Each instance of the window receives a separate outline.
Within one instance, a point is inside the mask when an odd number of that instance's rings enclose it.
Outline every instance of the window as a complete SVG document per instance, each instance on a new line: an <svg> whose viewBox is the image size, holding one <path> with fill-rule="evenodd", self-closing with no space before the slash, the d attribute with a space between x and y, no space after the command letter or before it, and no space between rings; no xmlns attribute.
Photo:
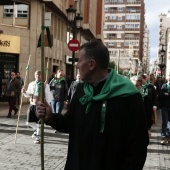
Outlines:
<svg viewBox="0 0 170 170"><path fill-rule="evenodd" d="M1 10L0 12L1 12L0 16L3 16L3 19L0 20L2 24L12 25L15 26L19 26L28 28L29 24L29 4L21 1L19 2L14 0L10 2L10 5L8 1L3 1L5 2L1 3L0 8L4 10Z"/></svg>
<svg viewBox="0 0 170 170"><path fill-rule="evenodd" d="M122 25L118 25L117 28L118 29L122 29Z"/></svg>
<svg viewBox="0 0 170 170"><path fill-rule="evenodd" d="M104 25L104 30L108 29L107 28L107 25Z"/></svg>
<svg viewBox="0 0 170 170"><path fill-rule="evenodd" d="M121 47L121 43L119 42L117 42L117 47Z"/></svg>
<svg viewBox="0 0 170 170"><path fill-rule="evenodd" d="M127 24L126 23L125 28L132 28L139 29L140 28L140 24Z"/></svg>
<svg viewBox="0 0 170 170"><path fill-rule="evenodd" d="M117 38L121 38L121 34L117 34Z"/></svg>
<svg viewBox="0 0 170 170"><path fill-rule="evenodd" d="M110 0L111 4L113 1L113 3L118 1L116 0Z"/></svg>
<svg viewBox="0 0 170 170"><path fill-rule="evenodd" d="M126 19L129 20L140 20L140 15L126 15Z"/></svg>
<svg viewBox="0 0 170 170"><path fill-rule="evenodd" d="M117 12L122 12L123 10L124 9L119 7L117 10L119 11Z"/></svg>
<svg viewBox="0 0 170 170"><path fill-rule="evenodd" d="M116 18L116 16L115 15L111 15L110 18L110 20L115 20Z"/></svg>
<svg viewBox="0 0 170 170"><path fill-rule="evenodd" d="M131 45L134 46L139 46L139 42L137 41L125 41L124 45L127 46Z"/></svg>
<svg viewBox="0 0 170 170"><path fill-rule="evenodd" d="M109 25L109 28L113 29L116 28L116 25Z"/></svg>
<svg viewBox="0 0 170 170"><path fill-rule="evenodd" d="M105 12L108 12L108 8L105 8Z"/></svg>
<svg viewBox="0 0 170 170"><path fill-rule="evenodd" d="M123 3L123 0L116 0L120 3Z"/></svg>
<svg viewBox="0 0 170 170"><path fill-rule="evenodd" d="M122 20L122 16L118 16L118 21L121 21Z"/></svg>

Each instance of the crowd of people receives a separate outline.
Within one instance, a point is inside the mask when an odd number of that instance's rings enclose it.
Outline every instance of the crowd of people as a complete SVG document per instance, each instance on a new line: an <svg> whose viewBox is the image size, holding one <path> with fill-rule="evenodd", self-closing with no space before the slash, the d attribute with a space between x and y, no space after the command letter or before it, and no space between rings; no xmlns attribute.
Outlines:
<svg viewBox="0 0 170 170"><path fill-rule="evenodd" d="M32 138L35 138L34 143L38 144L41 142L40 135L40 119L44 118L46 124L58 131L69 134L69 141L67 158L65 170L87 170L85 169L107 170L111 169L115 170L124 169L129 170L133 169L138 170L142 170L147 156L147 147L149 143L149 139L152 134L152 125L157 123L157 110L161 108L162 118L162 128L161 135L162 137L161 144L165 144L170 141L170 128L168 128L170 120L170 75L166 81L162 81L162 77L155 78L153 73L149 75L143 74L134 76L129 79L119 75L114 69L109 69L109 52L102 42L98 41L92 41L82 45L79 50L79 60L76 66L78 73L75 80L70 81L65 75L64 71L60 69L54 73L48 82L41 82L41 71L35 71L35 80L29 83L27 90L23 87L24 82L16 78L16 74L12 71L11 78L7 85L7 90L6 95L9 96L9 112L7 118L11 117L12 109L15 116L19 110L15 106L18 97L19 99L21 91L25 97L31 98L27 113L27 122L33 129ZM40 101L41 91L42 86L44 88L45 98L44 102ZM67 107L67 112L62 115L62 111L65 104Z"/></svg>

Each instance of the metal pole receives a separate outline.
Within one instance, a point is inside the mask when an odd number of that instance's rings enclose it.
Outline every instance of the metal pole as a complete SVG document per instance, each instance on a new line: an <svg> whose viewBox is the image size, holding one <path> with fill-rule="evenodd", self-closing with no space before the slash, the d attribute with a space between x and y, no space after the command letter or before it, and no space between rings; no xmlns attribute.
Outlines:
<svg viewBox="0 0 170 170"><path fill-rule="evenodd" d="M117 75L119 72L119 66L120 54L120 50L118 50L118 54L117 67Z"/></svg>
<svg viewBox="0 0 170 170"><path fill-rule="evenodd" d="M44 34L45 30L44 27L45 21L44 23L45 15L45 5L46 4L42 3L42 26L41 30L42 28L41 33L41 72L42 76L41 85L41 102L44 102L44 95L45 97L44 90ZM41 170L44 170L44 118L41 118L41 142L40 146L41 154Z"/></svg>
<svg viewBox="0 0 170 170"><path fill-rule="evenodd" d="M72 80L74 80L74 72L75 58L75 51L73 51L72 54ZM73 39L76 39L76 30L77 32L76 28L77 30L76 25L76 19L74 19L72 26Z"/></svg>

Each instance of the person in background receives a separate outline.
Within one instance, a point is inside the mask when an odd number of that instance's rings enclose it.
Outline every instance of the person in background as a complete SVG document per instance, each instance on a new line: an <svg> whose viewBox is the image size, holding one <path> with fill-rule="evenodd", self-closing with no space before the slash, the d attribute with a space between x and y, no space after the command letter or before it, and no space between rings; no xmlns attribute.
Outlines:
<svg viewBox="0 0 170 170"><path fill-rule="evenodd" d="M21 88L17 96L17 102L18 106L20 106L21 94L21 89L22 89L24 85L24 81L22 77L21 79L20 72L17 72L16 77L19 81L20 82L20 86Z"/></svg>
<svg viewBox="0 0 170 170"><path fill-rule="evenodd" d="M142 77L140 76L133 76L131 79L132 82L137 88L141 94L143 98L144 106L146 114L147 119L148 131L149 137L151 137L151 128L153 124L154 123L156 122L155 117L153 114L153 107L152 102L151 102L149 97L148 94L144 93L143 94L142 83Z"/></svg>
<svg viewBox="0 0 170 170"><path fill-rule="evenodd" d="M157 96L158 100L158 109L161 109L161 96L160 98L161 94L161 88L164 83L161 76L159 76L156 81L154 85L155 85L156 89Z"/></svg>
<svg viewBox="0 0 170 170"><path fill-rule="evenodd" d="M156 81L156 79L153 73L151 75L150 73L149 82L153 85L154 85Z"/></svg>
<svg viewBox="0 0 170 170"><path fill-rule="evenodd" d="M76 77L76 79L77 80L73 81L72 82L69 89L68 90L68 96L66 104L67 104L67 110L69 107L69 105L74 94L79 83L82 83L81 77L79 73L78 73Z"/></svg>
<svg viewBox="0 0 170 170"><path fill-rule="evenodd" d="M162 120L162 130L161 135L162 137L161 144L168 144L166 143L170 142L170 131L169 127L170 121L170 76L169 74L167 81L167 83L165 83L162 85L161 92L161 104Z"/></svg>
<svg viewBox="0 0 170 170"><path fill-rule="evenodd" d="M68 88L69 89L72 82L73 81L74 81L71 77L70 73L68 73L66 77L66 80Z"/></svg>
<svg viewBox="0 0 170 170"><path fill-rule="evenodd" d="M152 104L153 110L152 108L153 112L156 112L157 111L158 101L157 97L156 90L153 84L149 83L148 78L148 76L144 74L142 76L141 74L142 80L142 92L146 95L148 95L148 101L149 99L151 106ZM154 115L153 113L152 115Z"/></svg>
<svg viewBox="0 0 170 170"><path fill-rule="evenodd" d="M49 78L48 83L50 83L50 81L54 78L56 73L54 72L53 72L51 77Z"/></svg>
<svg viewBox="0 0 170 170"><path fill-rule="evenodd" d="M16 75L16 73L15 72L11 72L11 79L9 79L8 83L7 81L6 90L6 94L5 94L7 97L8 98L9 110L7 117L7 118L11 118L12 110L14 110L14 115L16 115L19 109L16 106L16 102L18 94L21 88L19 80L17 80Z"/></svg>
<svg viewBox="0 0 170 170"><path fill-rule="evenodd" d="M50 88L50 91L53 96L53 100L50 101L53 112L54 113L61 113L64 106L64 101L65 103L67 99L68 91L67 84L65 79L63 70L58 70L56 74L55 73L55 77L51 80L49 84Z"/></svg>
<svg viewBox="0 0 170 170"><path fill-rule="evenodd" d="M30 127L32 127L34 131L32 135L32 138L36 139L34 141L35 144L40 144L40 124L38 123L39 119L37 118L35 113L36 111L37 102L40 100L41 92L41 81L42 77L41 72L42 71L38 70L34 72L35 80L29 83L27 90L26 91L23 87L22 91L23 95L28 98L30 98L30 104L27 110L27 123L28 123ZM48 84L44 83L45 96L45 100L50 104L50 102L53 98L53 97L50 92L50 89Z"/></svg>
<svg viewBox="0 0 170 170"><path fill-rule="evenodd" d="M91 41L82 45L79 50L78 57L79 55L79 60L76 66L81 76L83 82L78 85L70 104L70 109L64 114L53 114L49 104L47 103L38 102L37 112L36 113L39 118L44 118L46 124L61 132L69 134L69 142L66 165L65 166L65 170L142 170L146 159L148 142L149 142L148 131L146 120L146 116L143 103L142 96L130 80L119 75L112 69L108 69L109 65L109 51L105 45L100 41Z"/></svg>

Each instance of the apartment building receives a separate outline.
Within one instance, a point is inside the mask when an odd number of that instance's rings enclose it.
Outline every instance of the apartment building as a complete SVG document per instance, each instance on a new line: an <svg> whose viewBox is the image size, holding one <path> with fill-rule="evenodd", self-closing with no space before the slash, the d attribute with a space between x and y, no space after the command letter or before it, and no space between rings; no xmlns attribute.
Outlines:
<svg viewBox="0 0 170 170"><path fill-rule="evenodd" d="M93 39L103 40L104 8L104 1L98 0L29 0L1 0L0 3L0 88L0 96L4 89L3 89L7 80L10 76L10 71L20 72L22 77L24 78L26 73L26 69L30 55L29 67L25 84L26 88L29 82L34 80L34 74L35 70L41 69L41 47L37 48L38 41L41 33L42 19L42 3L45 4L45 13L48 13L50 17L48 19L50 22L49 28L50 32L50 36L52 44L51 49L49 46L48 37L46 31L44 37L44 58L45 68L48 67L45 74L47 79L49 79L53 72L54 72L58 69L63 69L66 74L71 72L72 68L74 66L75 74L76 76L77 72L75 65L73 66L72 63L67 60L68 57L72 57L72 52L68 48L68 42L73 36L73 32L67 19L67 15L66 10L72 5L76 10L76 15L80 14L83 18L82 22L82 26L80 29L76 29L76 39L82 44ZM75 52L75 58L77 55Z"/></svg>
<svg viewBox="0 0 170 170"><path fill-rule="evenodd" d="M144 30L143 45L143 51L142 66L142 70L143 72L148 74L150 70L149 71L150 61L150 54L149 39L149 31L146 24L144 26Z"/></svg>
<svg viewBox="0 0 170 170"><path fill-rule="evenodd" d="M166 13L161 13L159 16L160 21L159 30L159 40L158 51L157 64L158 68L157 71L157 75L160 75L166 78L170 75L170 10Z"/></svg>
<svg viewBox="0 0 170 170"><path fill-rule="evenodd" d="M115 63L119 63L119 69L126 71L128 71L130 66L131 67L132 73L135 74L137 73L138 69L139 62L143 61L142 60L143 54L143 46L144 24L144 0L105 0L105 16L104 35L104 39L105 45L109 48L111 59L111 61L115 61ZM129 64L129 60L130 62L132 64Z"/></svg>

